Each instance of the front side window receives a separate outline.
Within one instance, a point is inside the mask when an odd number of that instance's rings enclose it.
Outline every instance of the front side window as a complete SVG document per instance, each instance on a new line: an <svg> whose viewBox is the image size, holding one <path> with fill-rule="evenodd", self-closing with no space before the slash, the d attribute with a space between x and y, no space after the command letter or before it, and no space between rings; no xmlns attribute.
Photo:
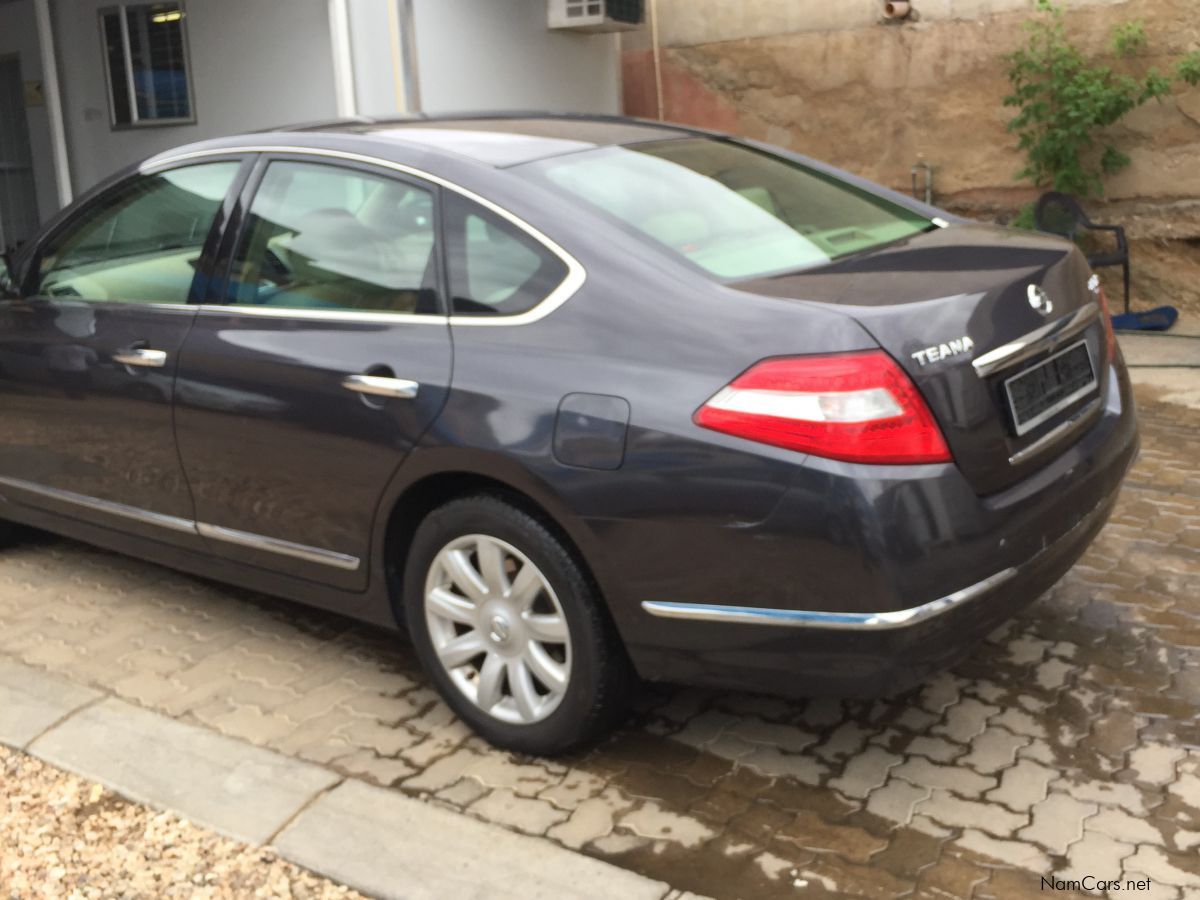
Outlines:
<svg viewBox="0 0 1200 900"><path fill-rule="evenodd" d="M112 123L119 127L190 122L194 120L187 56L185 12L180 2L123 5L101 9L100 20Z"/></svg>
<svg viewBox="0 0 1200 900"><path fill-rule="evenodd" d="M453 314L471 316L513 315L525 312L539 304L563 282L568 273L566 264L542 244L517 226L477 204L456 194L447 193L445 199L448 267Z"/></svg>
<svg viewBox="0 0 1200 900"><path fill-rule="evenodd" d="M738 280L807 268L932 228L932 221L908 209L790 160L728 141L688 138L605 148L548 159L514 169L576 199L635 233L650 238L718 279Z"/></svg>
<svg viewBox="0 0 1200 900"><path fill-rule="evenodd" d="M234 264L228 302L240 305L314 310L377 311L416 314L438 314L434 197L430 191L393 178L327 164L279 161L270 164L254 197Z"/></svg>
<svg viewBox="0 0 1200 900"><path fill-rule="evenodd" d="M216 214L236 176L241 163L226 161L192 165L153 175L141 175L97 199L40 251L35 292L38 296L82 298L87 300L150 304L182 304L188 301L202 251Z"/></svg>

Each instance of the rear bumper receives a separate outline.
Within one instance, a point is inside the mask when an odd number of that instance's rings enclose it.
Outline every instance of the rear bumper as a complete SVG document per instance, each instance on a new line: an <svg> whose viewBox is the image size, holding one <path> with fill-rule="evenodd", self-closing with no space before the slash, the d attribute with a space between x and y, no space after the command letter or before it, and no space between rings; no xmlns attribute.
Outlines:
<svg viewBox="0 0 1200 900"><path fill-rule="evenodd" d="M733 556L720 553L721 540L707 540L704 553L674 560L693 577L673 582L680 592L646 596L617 619L639 671L649 679L710 685L801 696L828 694L862 696L896 692L959 660L977 642L1051 587L1081 556L1109 518L1124 476L1137 454L1138 436L1127 379L1122 371L1112 378L1102 417L1077 443L1032 477L997 496L974 495L953 467L909 473L909 478L863 478L864 467L827 466L806 472L766 522L725 535ZM697 569L725 590L719 598L696 586ZM739 595L729 596L731 584L740 585Z"/></svg>

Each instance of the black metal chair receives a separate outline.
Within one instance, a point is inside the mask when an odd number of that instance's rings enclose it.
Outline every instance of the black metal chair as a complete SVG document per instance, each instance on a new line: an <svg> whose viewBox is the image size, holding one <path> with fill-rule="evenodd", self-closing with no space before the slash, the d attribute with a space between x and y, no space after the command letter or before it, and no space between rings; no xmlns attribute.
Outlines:
<svg viewBox="0 0 1200 900"><path fill-rule="evenodd" d="M1074 241L1080 229L1111 232L1116 236L1117 250L1088 255L1088 261L1093 268L1121 265L1124 273L1125 313L1130 311L1130 258L1125 231L1122 226L1096 224L1089 219L1078 202L1069 195L1057 192L1048 192L1041 196L1036 204L1034 216L1038 230L1066 237Z"/></svg>

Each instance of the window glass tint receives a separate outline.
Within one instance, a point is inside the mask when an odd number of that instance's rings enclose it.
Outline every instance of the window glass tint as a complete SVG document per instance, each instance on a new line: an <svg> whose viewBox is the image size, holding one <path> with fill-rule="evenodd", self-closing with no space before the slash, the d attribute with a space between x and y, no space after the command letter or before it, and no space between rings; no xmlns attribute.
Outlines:
<svg viewBox="0 0 1200 900"><path fill-rule="evenodd" d="M436 291L434 196L428 191L394 179L330 165L298 162L274 162L269 166L251 205L247 226L235 261L229 301L237 304L302 309L439 313Z"/></svg>
<svg viewBox="0 0 1200 900"><path fill-rule="evenodd" d="M446 198L448 261L454 315L512 315L527 311L545 299L567 277L567 266L561 259L517 226L465 198L448 192Z"/></svg>
<svg viewBox="0 0 1200 900"><path fill-rule="evenodd" d="M202 250L215 216L238 171L239 162L217 162L190 166L155 175L142 176L94 201L65 231L56 236L40 255L38 295L67 296L100 301L179 304L187 302Z"/></svg>
<svg viewBox="0 0 1200 900"><path fill-rule="evenodd" d="M124 28L122 21L122 7L101 11L101 22L113 123L119 125L131 125L169 121L187 121L193 118L186 58L185 12L179 3L124 4Z"/></svg>
<svg viewBox="0 0 1200 900"><path fill-rule="evenodd" d="M915 234L932 226L927 218L839 180L779 157L731 142L709 139L681 139L594 150L530 164L516 170L546 182L657 242L715 276L730 279L748 278L814 266L842 256Z"/></svg>

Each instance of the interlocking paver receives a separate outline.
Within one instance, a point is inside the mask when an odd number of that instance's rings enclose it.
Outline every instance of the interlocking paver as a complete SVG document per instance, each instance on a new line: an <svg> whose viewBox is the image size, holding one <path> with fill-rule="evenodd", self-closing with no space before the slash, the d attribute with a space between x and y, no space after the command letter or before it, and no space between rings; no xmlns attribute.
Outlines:
<svg viewBox="0 0 1200 900"><path fill-rule="evenodd" d="M1134 853L1135 845L1116 840L1105 834L1088 831L1081 840L1071 844L1067 852L1067 867L1056 873L1058 877L1067 880L1081 880L1086 877L1101 881L1121 880L1124 861Z"/></svg>
<svg viewBox="0 0 1200 900"><path fill-rule="evenodd" d="M614 828L615 817L623 810L618 793L615 797L611 796L586 800L580 803L571 814L567 821L553 826L547 831L547 836L573 849L579 849L610 834Z"/></svg>
<svg viewBox="0 0 1200 900"><path fill-rule="evenodd" d="M998 782L997 777L980 775L969 769L953 766L937 765L922 757L912 757L891 771L892 776L904 779L915 785L941 789L966 797L979 797L985 791L997 786Z"/></svg>
<svg viewBox="0 0 1200 900"><path fill-rule="evenodd" d="M1030 738L1015 734L1007 729L991 726L971 740L970 752L957 761L985 774L993 774L1013 764L1018 750L1030 742Z"/></svg>
<svg viewBox="0 0 1200 900"><path fill-rule="evenodd" d="M683 816L661 808L656 802L646 802L636 809L622 816L619 821L619 826L643 837L655 840L667 840L680 843L685 847L695 847L714 836L714 832L696 819L688 816Z"/></svg>
<svg viewBox="0 0 1200 900"><path fill-rule="evenodd" d="M1063 854L1072 843L1081 838L1084 820L1096 813L1098 809L1094 804L1082 802L1062 793L1051 793L1047 798L1033 807L1031 824L1017 832L1017 836L1045 847L1058 854Z"/></svg>
<svg viewBox="0 0 1200 900"><path fill-rule="evenodd" d="M930 798L932 788L917 786L897 778L892 778L885 786L872 792L867 801L866 810L888 821L906 825L912 820L917 805Z"/></svg>
<svg viewBox="0 0 1200 900"><path fill-rule="evenodd" d="M916 811L944 825L984 830L993 834L1010 835L1027 822L1028 816L1013 813L996 804L965 800L939 789L934 789L929 799L919 804Z"/></svg>
<svg viewBox="0 0 1200 900"><path fill-rule="evenodd" d="M1116 806L1132 814L1139 815L1146 813L1146 806L1142 793L1134 785L1111 782L1087 781L1071 785L1068 789L1072 797L1078 800L1091 802L1104 806Z"/></svg>
<svg viewBox="0 0 1200 900"><path fill-rule="evenodd" d="M1050 864L1049 859L1045 853L1035 845L1022 841L998 839L975 828L966 828L958 842L960 846L990 859L1035 872L1045 872L1049 870Z"/></svg>
<svg viewBox="0 0 1200 900"><path fill-rule="evenodd" d="M1125 863L1127 869L1145 874L1156 882L1187 889L1200 888L1200 864L1194 856L1188 857L1168 853L1160 848L1143 845L1138 848L1134 855L1128 858Z"/></svg>
<svg viewBox="0 0 1200 900"><path fill-rule="evenodd" d="M1114 520L1077 567L1035 605L999 629L959 668L935 675L909 695L873 701L804 701L654 686L642 690L629 728L586 752L555 763L500 753L477 738L439 701L403 639L330 615L229 588L43 536L0 552L0 658L17 659L145 707L232 734L340 775L357 774L403 793L632 867L684 890L720 896L854 894L926 898L1037 896L1039 876L1090 871L1152 878L1147 898L1200 891L1200 727L1200 473L1194 463L1200 412L1146 402L1141 409L1144 451L1124 490Z"/></svg>
<svg viewBox="0 0 1200 900"><path fill-rule="evenodd" d="M1021 812L1029 810L1032 806L1046 798L1049 784L1057 777L1057 773L1051 768L1030 760L1024 759L1002 772L1000 786L984 794L986 800L1000 803L1015 811Z"/></svg>
<svg viewBox="0 0 1200 900"><path fill-rule="evenodd" d="M829 780L828 786L854 798L865 798L870 792L884 784L887 779L888 771L902 761L902 757L875 747L868 747L865 751L848 761L841 776Z"/></svg>

